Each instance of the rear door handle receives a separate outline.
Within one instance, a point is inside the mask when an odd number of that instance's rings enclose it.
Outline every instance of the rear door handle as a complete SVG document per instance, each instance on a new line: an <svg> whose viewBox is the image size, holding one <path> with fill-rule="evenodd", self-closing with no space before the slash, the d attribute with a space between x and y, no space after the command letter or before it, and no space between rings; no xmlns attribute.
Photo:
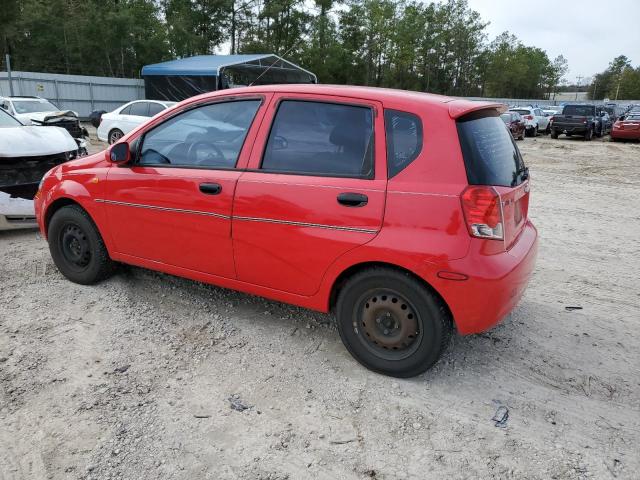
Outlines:
<svg viewBox="0 0 640 480"><path fill-rule="evenodd" d="M350 207L361 207L367 205L368 201L368 197L363 194L351 192L340 193L337 197L337 200L339 204Z"/></svg>
<svg viewBox="0 0 640 480"><path fill-rule="evenodd" d="M216 183L201 183L199 186L200 191L205 194L211 195L215 195L219 194L222 190L222 186L220 184Z"/></svg>

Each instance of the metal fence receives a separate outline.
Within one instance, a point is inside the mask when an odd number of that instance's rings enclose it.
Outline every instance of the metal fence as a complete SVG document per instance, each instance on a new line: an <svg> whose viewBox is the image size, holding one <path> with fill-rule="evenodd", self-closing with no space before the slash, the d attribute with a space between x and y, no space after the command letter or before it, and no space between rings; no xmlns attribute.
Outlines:
<svg viewBox="0 0 640 480"><path fill-rule="evenodd" d="M101 110L110 111L123 104L130 101L144 98L144 80L136 79L40 73L31 72L13 71L12 76L13 91L14 95L28 95L39 96L51 100L62 110L72 110L77 112L81 118L87 118L92 110ZM10 91L7 72L0 72L0 96L8 96Z"/></svg>

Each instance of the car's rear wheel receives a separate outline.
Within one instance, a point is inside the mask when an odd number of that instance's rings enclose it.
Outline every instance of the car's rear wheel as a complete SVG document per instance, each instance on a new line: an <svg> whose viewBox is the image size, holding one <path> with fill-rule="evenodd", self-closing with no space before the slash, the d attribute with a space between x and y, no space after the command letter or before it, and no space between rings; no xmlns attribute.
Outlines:
<svg viewBox="0 0 640 480"><path fill-rule="evenodd" d="M593 137L593 130L592 128L588 128L584 135L584 140L587 141L591 141Z"/></svg>
<svg viewBox="0 0 640 480"><path fill-rule="evenodd" d="M124 134L121 130L117 129L114 129L109 132L108 138L108 142L109 144L113 144L117 142L118 140L124 136Z"/></svg>
<svg viewBox="0 0 640 480"><path fill-rule="evenodd" d="M55 212L49 223L48 234L49 248L54 262L62 274L73 282L83 284L93 284L109 276L113 269L113 263L109 256L103 241L95 225L87 213L80 207L76 205L67 205Z"/></svg>
<svg viewBox="0 0 640 480"><path fill-rule="evenodd" d="M552 139L557 139L559 135L558 131L554 129L553 128L550 135Z"/></svg>
<svg viewBox="0 0 640 480"><path fill-rule="evenodd" d="M448 344L452 329L452 322L447 309L441 300L418 281L406 273L387 268L373 268L358 273L347 281L339 294L336 309L339 332L346 347L356 360L373 371L396 377L411 377L426 371L437 361Z"/></svg>

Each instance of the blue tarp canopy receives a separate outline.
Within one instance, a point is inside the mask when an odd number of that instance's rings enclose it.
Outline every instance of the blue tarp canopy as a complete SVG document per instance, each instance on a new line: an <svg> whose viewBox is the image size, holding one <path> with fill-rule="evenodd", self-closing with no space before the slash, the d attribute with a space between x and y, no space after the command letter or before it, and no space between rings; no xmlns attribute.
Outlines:
<svg viewBox="0 0 640 480"><path fill-rule="evenodd" d="M159 75L164 76L174 75L199 76L219 76L221 71L228 67L232 67L285 70L295 70L308 73L315 79L315 75L300 67L273 54L238 54L236 55L202 55L173 60L144 66L141 73L143 77Z"/></svg>
<svg viewBox="0 0 640 480"><path fill-rule="evenodd" d="M210 91L241 86L281 83L317 83L316 75L274 54L241 54L237 55L205 55L190 57L144 66L141 73L145 81L146 99L153 99L179 101L194 95Z"/></svg>
<svg viewBox="0 0 640 480"><path fill-rule="evenodd" d="M144 66L142 70L142 76L153 75L187 75L210 76L218 76L221 68L245 63L258 61L272 57L274 55L264 54L250 54L246 55L203 55L173 60Z"/></svg>

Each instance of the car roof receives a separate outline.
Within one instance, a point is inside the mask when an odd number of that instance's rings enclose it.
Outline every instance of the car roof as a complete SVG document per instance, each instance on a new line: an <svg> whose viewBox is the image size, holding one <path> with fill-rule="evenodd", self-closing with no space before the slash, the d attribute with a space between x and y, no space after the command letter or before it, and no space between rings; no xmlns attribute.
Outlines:
<svg viewBox="0 0 640 480"><path fill-rule="evenodd" d="M221 90L200 95L194 98L201 99L209 98L221 95L229 95L247 93L283 93L316 94L349 97L386 103L397 102L407 102L411 104L417 103L447 110L450 116L455 119L474 111L485 109L496 109L501 113L507 109L503 103L467 100L459 98L427 93L386 88L342 85L312 84L277 84L237 88Z"/></svg>

